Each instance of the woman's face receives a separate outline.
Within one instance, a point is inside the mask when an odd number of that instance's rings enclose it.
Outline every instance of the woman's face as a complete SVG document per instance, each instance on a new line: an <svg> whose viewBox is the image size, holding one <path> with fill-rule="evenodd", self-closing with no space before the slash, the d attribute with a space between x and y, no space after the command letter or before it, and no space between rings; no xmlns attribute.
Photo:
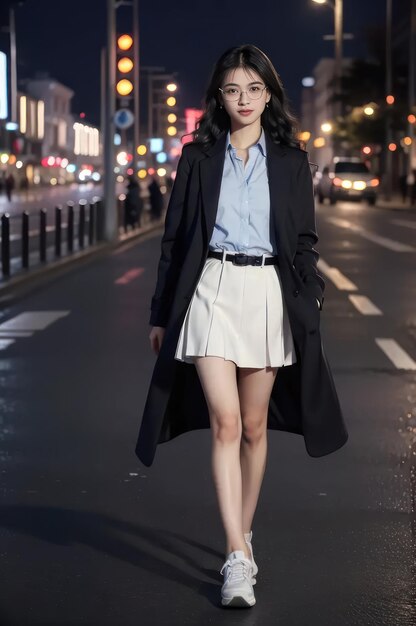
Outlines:
<svg viewBox="0 0 416 626"><path fill-rule="evenodd" d="M227 73L221 86L222 90L231 90L231 95L237 96L237 88L240 92L238 99L230 101L224 95L222 91L219 91L219 100L230 117L231 121L231 128L233 129L251 125L259 119L265 107L271 96L267 88L263 89L266 85L259 75L254 70L250 70L250 74L245 68L237 68ZM239 112L247 110L252 111L244 115ZM259 99L254 98L260 94Z"/></svg>

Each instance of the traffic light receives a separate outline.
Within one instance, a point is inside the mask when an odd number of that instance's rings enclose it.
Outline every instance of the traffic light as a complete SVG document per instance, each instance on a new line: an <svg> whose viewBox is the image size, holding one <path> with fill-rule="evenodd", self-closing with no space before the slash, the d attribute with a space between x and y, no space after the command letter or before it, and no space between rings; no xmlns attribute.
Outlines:
<svg viewBox="0 0 416 626"><path fill-rule="evenodd" d="M174 125L177 120L177 99L172 94L176 92L178 87L175 82L171 82L166 85L166 89L165 104L167 108L165 111L165 132L170 136L175 136L177 133L177 129L175 125Z"/></svg>
<svg viewBox="0 0 416 626"><path fill-rule="evenodd" d="M128 105L130 99L131 99L134 88L133 79L134 59L133 55L134 51L133 42L133 38L128 34L123 34L118 36L117 41L117 64L116 87L117 94L120 106L124 107Z"/></svg>

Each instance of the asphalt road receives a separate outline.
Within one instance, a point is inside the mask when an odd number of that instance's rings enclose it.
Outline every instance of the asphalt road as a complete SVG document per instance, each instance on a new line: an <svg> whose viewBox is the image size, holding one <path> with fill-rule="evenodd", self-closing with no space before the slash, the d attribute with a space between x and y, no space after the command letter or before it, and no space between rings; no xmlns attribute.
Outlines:
<svg viewBox="0 0 416 626"><path fill-rule="evenodd" d="M307 456L302 437L287 433L269 433L268 465L254 525L254 549L259 568L255 608L229 611L219 607L224 541L210 470L210 431L196 431L159 446L153 467L143 467L134 454L134 445L155 358L149 347L149 304L156 278L161 233L125 247L50 283L1 312L0 324L0 439L1 465L0 550L1 556L0 625L174 626L216 624L255 626L416 626L415 534L416 386L416 217L413 211L384 210L345 202L335 207L321 206L317 212L321 269L326 280L324 309L321 314L322 335L350 433L348 444L334 454L317 459Z"/></svg>

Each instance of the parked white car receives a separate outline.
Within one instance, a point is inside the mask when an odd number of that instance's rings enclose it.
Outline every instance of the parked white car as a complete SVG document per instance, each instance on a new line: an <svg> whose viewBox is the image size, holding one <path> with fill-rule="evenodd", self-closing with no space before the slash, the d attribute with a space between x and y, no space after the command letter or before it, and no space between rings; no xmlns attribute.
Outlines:
<svg viewBox="0 0 416 626"><path fill-rule="evenodd" d="M346 199L352 199L367 200L368 203L374 205L376 201L379 184L379 179L372 174L365 163L358 157L335 157L330 165L323 168L322 174L317 182L316 191L318 198L321 203L328 197L330 204L335 204L337 200Z"/></svg>

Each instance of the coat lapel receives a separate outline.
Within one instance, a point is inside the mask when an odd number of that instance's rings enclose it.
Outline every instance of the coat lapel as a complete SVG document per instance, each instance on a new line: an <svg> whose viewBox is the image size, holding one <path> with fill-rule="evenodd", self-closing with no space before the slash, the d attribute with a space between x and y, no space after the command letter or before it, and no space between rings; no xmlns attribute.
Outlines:
<svg viewBox="0 0 416 626"><path fill-rule="evenodd" d="M283 158L287 153L285 147L272 141L269 134L265 132L267 153L266 160L268 173L270 200L270 232L274 231L276 238L280 237L278 233L284 232L284 225L288 209L290 174L288 166L288 160ZM220 194L225 155L227 131L223 131L213 146L204 152L205 158L200 161L200 183L206 240L208 245L214 228Z"/></svg>

